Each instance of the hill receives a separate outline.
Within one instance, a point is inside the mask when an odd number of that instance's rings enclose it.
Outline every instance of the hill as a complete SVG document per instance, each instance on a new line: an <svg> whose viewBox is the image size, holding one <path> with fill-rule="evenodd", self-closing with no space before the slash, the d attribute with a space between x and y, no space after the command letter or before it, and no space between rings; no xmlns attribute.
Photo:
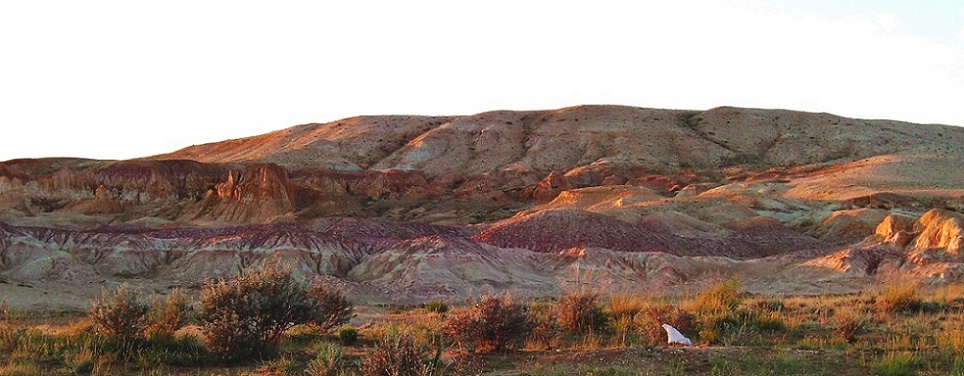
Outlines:
<svg viewBox="0 0 964 376"><path fill-rule="evenodd" d="M831 291L855 288L879 278L908 278L942 283L962 280L960 212L964 211L964 128L883 120L857 120L828 114L724 107L703 111L662 110L615 106L582 106L545 111L497 111L468 116L365 116L327 123L301 125L258 136L190 147L170 153L122 162L63 158L0 161L0 281L34 286L78 286L98 279L180 285L235 272L281 254L306 275L337 279L371 299L463 296L479 289L509 290L529 295L552 294L589 278L617 286L686 284L730 274L745 278L748 289L761 292L814 292L815 280ZM889 232L880 229L897 222L914 224Z"/></svg>

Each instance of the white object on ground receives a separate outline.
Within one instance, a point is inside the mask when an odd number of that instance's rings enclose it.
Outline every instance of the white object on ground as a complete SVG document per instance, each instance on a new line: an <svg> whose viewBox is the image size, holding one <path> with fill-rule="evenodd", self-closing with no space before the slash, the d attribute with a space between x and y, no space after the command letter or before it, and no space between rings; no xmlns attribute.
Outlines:
<svg viewBox="0 0 964 376"><path fill-rule="evenodd" d="M692 344L691 340L682 335L679 331L670 325L666 324L662 324L662 327L666 330L668 337L668 344L676 343L688 346L691 346Z"/></svg>

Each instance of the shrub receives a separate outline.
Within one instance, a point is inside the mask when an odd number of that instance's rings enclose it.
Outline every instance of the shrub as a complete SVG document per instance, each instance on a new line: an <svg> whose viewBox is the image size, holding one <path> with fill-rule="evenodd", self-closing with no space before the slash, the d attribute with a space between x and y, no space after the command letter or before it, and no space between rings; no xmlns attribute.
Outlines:
<svg viewBox="0 0 964 376"><path fill-rule="evenodd" d="M744 321L747 326L759 332L766 332L770 333L785 332L787 329L782 313L778 312L744 312Z"/></svg>
<svg viewBox="0 0 964 376"><path fill-rule="evenodd" d="M378 343L364 359L361 369L362 376L413 376L432 375L437 373L441 353L440 348L435 354L435 358L429 359L431 352L425 347L419 346L410 334L400 334Z"/></svg>
<svg viewBox="0 0 964 376"><path fill-rule="evenodd" d="M20 344L27 334L26 328L20 327L15 327L2 322L0 322L0 352L13 352Z"/></svg>
<svg viewBox="0 0 964 376"><path fill-rule="evenodd" d="M702 341L710 344L717 343L730 334L744 327L748 322L751 315L736 311L743 299L743 294L740 288L740 282L735 278L720 282L689 300L683 302L683 307L688 311L693 312L700 327L699 336Z"/></svg>
<svg viewBox="0 0 964 376"><path fill-rule="evenodd" d="M337 327L345 324L349 322L353 314L353 305L342 292L341 292L321 283L316 283L311 285L308 294L317 306L314 314L308 324L319 329L324 332L328 332Z"/></svg>
<svg viewBox="0 0 964 376"><path fill-rule="evenodd" d="M562 327L569 332L575 334L583 334L597 331L606 327L607 323L607 317L599 303L599 294L592 292L575 292L562 297L558 300L555 307L556 313Z"/></svg>
<svg viewBox="0 0 964 376"><path fill-rule="evenodd" d="M919 311L923 305L917 294L917 287L912 285L894 285L888 287L877 297L876 302L878 308L882 311L888 313Z"/></svg>
<svg viewBox="0 0 964 376"><path fill-rule="evenodd" d="M698 295L689 302L689 310L700 314L709 315L729 314L737 309L742 302L743 295L740 289L740 284L739 280L734 278L719 283Z"/></svg>
<svg viewBox="0 0 964 376"><path fill-rule="evenodd" d="M439 299L434 299L425 303L425 307L426 311L430 312L439 313L443 313L447 312L449 308L447 303L443 300Z"/></svg>
<svg viewBox="0 0 964 376"><path fill-rule="evenodd" d="M560 336L562 332L554 313L551 305L544 303L538 303L530 306L529 310L530 330L528 338L536 344L542 346L543 349L551 349L553 341Z"/></svg>
<svg viewBox="0 0 964 376"><path fill-rule="evenodd" d="M662 328L661 324L669 324L688 337L692 337L697 331L697 326L693 315L688 313L673 305L666 304L662 305L649 307L644 310L638 315L636 320L639 332L644 343L651 346L667 343L667 335L665 329Z"/></svg>
<svg viewBox="0 0 964 376"><path fill-rule="evenodd" d="M31 363L22 364L22 363L11 362L11 363L4 366L0 366L0 375L11 376L34 376L43 374L43 372L37 364Z"/></svg>
<svg viewBox="0 0 964 376"><path fill-rule="evenodd" d="M206 283L202 290L199 316L209 349L225 360L248 359L252 357L264 359L276 355L279 343L286 330L295 325L310 322L318 317L318 305L309 295L306 283L293 277L290 270L275 265L248 270L232 278Z"/></svg>
<svg viewBox="0 0 964 376"><path fill-rule="evenodd" d="M785 305L782 301L773 299L767 299L765 300L760 300L754 303L753 306L755 309L767 312L780 312L786 309Z"/></svg>
<svg viewBox="0 0 964 376"><path fill-rule="evenodd" d="M308 362L306 372L309 376L338 376L345 363L341 346L326 342L322 342L314 346L314 358Z"/></svg>
<svg viewBox="0 0 964 376"><path fill-rule="evenodd" d="M639 313L646 309L647 304L641 299L637 297L629 295L616 295L609 298L609 313L613 319L617 319L625 317L632 319Z"/></svg>
<svg viewBox="0 0 964 376"><path fill-rule="evenodd" d="M892 353L887 355L872 365L873 374L883 376L906 376L917 375L919 370L924 364L920 357L910 353Z"/></svg>
<svg viewBox="0 0 964 376"><path fill-rule="evenodd" d="M147 335L148 339L158 342L171 342L174 338L174 333L188 323L188 316L190 309L187 296L180 289L175 289L171 293L160 307L156 308L153 312L153 316L150 324L147 329Z"/></svg>
<svg viewBox="0 0 964 376"><path fill-rule="evenodd" d="M502 350L518 343L524 338L530 329L530 322L527 305L516 303L510 296L482 296L472 308L456 311L451 314L443 326L443 331L456 340L460 348L464 347L482 353Z"/></svg>
<svg viewBox="0 0 964 376"><path fill-rule="evenodd" d="M834 326L834 334L836 338L849 343L855 343L856 335L863 329L866 324L866 320L862 317L855 314L844 314L836 316Z"/></svg>
<svg viewBox="0 0 964 376"><path fill-rule="evenodd" d="M338 334L339 340L342 344L348 346L353 345L357 341L358 337L358 332L356 328L350 325L345 325L338 329Z"/></svg>
<svg viewBox="0 0 964 376"><path fill-rule="evenodd" d="M83 348L76 351L64 354L62 361L70 370L72 374L79 374L79 375L92 373L96 364L96 357L90 349Z"/></svg>
<svg viewBox="0 0 964 376"><path fill-rule="evenodd" d="M150 307L141 301L140 295L130 290L125 283L112 293L105 289L102 292L101 296L93 301L88 314L97 327L109 337L117 340L125 347L143 338L144 331L147 324L147 315Z"/></svg>

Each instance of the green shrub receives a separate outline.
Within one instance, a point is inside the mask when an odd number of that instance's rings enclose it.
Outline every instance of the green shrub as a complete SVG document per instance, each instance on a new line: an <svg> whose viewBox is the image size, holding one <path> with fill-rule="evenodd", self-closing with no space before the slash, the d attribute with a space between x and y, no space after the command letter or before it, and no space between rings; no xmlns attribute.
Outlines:
<svg viewBox="0 0 964 376"><path fill-rule="evenodd" d="M424 308L429 312L440 313L444 313L448 311L449 307L447 303L443 300L439 299L434 299L429 301L424 304Z"/></svg>
<svg viewBox="0 0 964 376"><path fill-rule="evenodd" d="M92 306L89 310L89 315L99 330L111 338L121 342L122 346L126 347L143 338L145 329L147 325L147 315L150 307L142 301L140 295L130 290L125 283L112 293L105 289L102 292L101 296L92 302Z"/></svg>
<svg viewBox="0 0 964 376"><path fill-rule="evenodd" d="M605 313L599 303L599 293L585 291L567 294L558 300L555 307L556 314L562 327L569 332L573 334L585 334L599 331L606 328L608 319Z"/></svg>
<svg viewBox="0 0 964 376"><path fill-rule="evenodd" d="M406 333L397 335L386 339L379 343L367 354L362 363L361 372L363 376L414 376L433 375L438 373L441 353L441 347L436 351L434 357L430 358L431 352L427 347L419 346L411 335Z"/></svg>
<svg viewBox="0 0 964 376"><path fill-rule="evenodd" d="M342 292L341 292L321 283L315 283L309 288L308 295L314 301L317 306L314 310L315 312L308 323L324 332L328 332L337 327L348 323L353 314L353 305Z"/></svg>
<svg viewBox="0 0 964 376"><path fill-rule="evenodd" d="M874 375L885 376L906 376L917 375L919 370L924 364L920 357L910 353L892 353L887 355L872 365L871 369Z"/></svg>
<svg viewBox="0 0 964 376"><path fill-rule="evenodd" d="M740 368L738 364L722 357L710 359L711 368L709 371L709 375L714 376L731 376L742 375L744 372Z"/></svg>
<svg viewBox="0 0 964 376"><path fill-rule="evenodd" d="M346 346L350 346L356 343L358 338L358 332L356 328L350 325L345 325L339 328L338 333L339 340L342 344Z"/></svg>
<svg viewBox="0 0 964 376"><path fill-rule="evenodd" d="M321 342L313 347L314 358L308 362L306 372L309 376L338 376L341 372L345 364L342 348L338 345L326 342Z"/></svg>
<svg viewBox="0 0 964 376"><path fill-rule="evenodd" d="M531 327L527 306L523 304L514 302L510 296L482 296L472 308L452 312L443 326L443 331L452 337L462 348L482 353L502 350L522 342Z"/></svg>
<svg viewBox="0 0 964 376"><path fill-rule="evenodd" d="M309 295L307 283L293 277L290 270L275 265L248 270L232 278L206 283L202 290L199 316L209 349L225 360L258 358L263 359L276 356L280 341L286 330L295 325L310 322L318 316L318 306Z"/></svg>

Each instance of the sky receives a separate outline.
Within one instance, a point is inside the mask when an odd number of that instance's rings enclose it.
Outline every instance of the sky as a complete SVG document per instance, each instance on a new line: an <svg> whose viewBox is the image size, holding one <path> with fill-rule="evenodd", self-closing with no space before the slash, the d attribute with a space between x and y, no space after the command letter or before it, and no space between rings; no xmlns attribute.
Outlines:
<svg viewBox="0 0 964 376"><path fill-rule="evenodd" d="M262 134L304 123L327 122L358 115L410 114L423 115L468 115L486 111L550 109L585 104L615 104L641 107L702 110L725 105L835 113L842 116L964 126L964 0L796 0L672 1L310 1L33 1L0 1L0 160L64 156L103 159L126 159L164 153L192 145Z"/></svg>

